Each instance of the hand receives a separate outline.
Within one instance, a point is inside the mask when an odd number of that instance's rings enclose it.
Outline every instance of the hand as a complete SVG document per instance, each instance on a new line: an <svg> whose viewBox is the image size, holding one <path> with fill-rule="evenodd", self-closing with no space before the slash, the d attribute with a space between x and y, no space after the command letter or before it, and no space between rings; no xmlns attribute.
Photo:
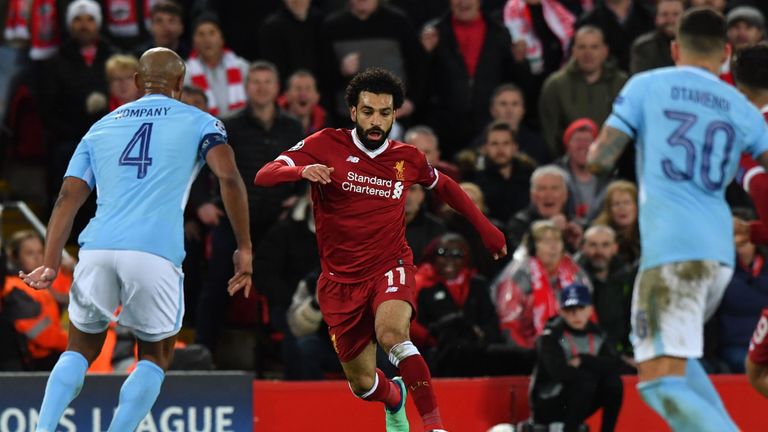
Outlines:
<svg viewBox="0 0 768 432"><path fill-rule="evenodd" d="M734 242L737 247L745 244L749 243L750 239L750 223L743 220L735 217L733 218L734 232Z"/></svg>
<svg viewBox="0 0 768 432"><path fill-rule="evenodd" d="M324 165L320 164L312 164L314 165L309 165L304 168L301 173L302 178L306 179L312 182L318 182L322 184L327 184L331 182L331 173L333 173L334 169L333 167L328 167Z"/></svg>
<svg viewBox="0 0 768 432"><path fill-rule="evenodd" d="M526 42L524 40L520 40L512 43L512 54L514 58L515 62L519 63L525 61L526 58L527 46Z"/></svg>
<svg viewBox="0 0 768 432"><path fill-rule="evenodd" d="M21 271L19 273L19 277L24 280L24 282L32 288L40 290L49 288L54 280L56 279L57 271L52 268L44 266L40 266L28 274Z"/></svg>
<svg viewBox="0 0 768 432"><path fill-rule="evenodd" d="M220 218L225 214L219 207L212 203L205 203L197 208L197 215L201 222L208 226L217 226L220 222Z"/></svg>
<svg viewBox="0 0 768 432"><path fill-rule="evenodd" d="M412 114L414 110L414 106L413 102L409 99L405 99L402 105L396 112L396 118L399 119L408 117Z"/></svg>
<svg viewBox="0 0 768 432"><path fill-rule="evenodd" d="M568 360L568 365L577 368L580 366L581 362L579 355Z"/></svg>
<svg viewBox="0 0 768 432"><path fill-rule="evenodd" d="M500 251L496 253L493 254L494 260L498 260L502 258L507 255L507 247L505 244Z"/></svg>
<svg viewBox="0 0 768 432"><path fill-rule="evenodd" d="M565 227L563 233L563 237L566 243L575 249L577 249L581 243L583 235L583 231L582 227L578 224L574 222L568 222Z"/></svg>
<svg viewBox="0 0 768 432"><path fill-rule="evenodd" d="M567 223L567 218L562 214L558 214L556 215L551 217L549 220L555 224L561 231L565 231Z"/></svg>
<svg viewBox="0 0 768 432"><path fill-rule="evenodd" d="M248 297L252 287L252 277L253 273L252 266L252 251L249 249L244 249L240 248L233 253L233 258L235 274L228 282L227 290L231 297L243 288L245 297Z"/></svg>
<svg viewBox="0 0 768 432"><path fill-rule="evenodd" d="M355 74L359 71L360 63L360 54L356 52L352 52L343 57L341 61L340 69L343 76L347 77L351 76Z"/></svg>
<svg viewBox="0 0 768 432"><path fill-rule="evenodd" d="M434 26L428 25L423 28L420 35L420 41L424 49L427 53L431 53L435 48L439 42L439 34Z"/></svg>

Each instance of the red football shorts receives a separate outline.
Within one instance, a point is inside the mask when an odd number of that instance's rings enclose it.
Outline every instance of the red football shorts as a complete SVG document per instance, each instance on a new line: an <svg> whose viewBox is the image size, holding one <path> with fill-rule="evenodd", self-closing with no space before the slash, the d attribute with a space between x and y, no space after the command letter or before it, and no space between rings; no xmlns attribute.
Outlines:
<svg viewBox="0 0 768 432"><path fill-rule="evenodd" d="M329 333L335 350L341 362L347 362L356 358L375 338L375 313L381 303L390 300L401 300L407 302L415 312L415 305L412 287L415 286L415 266L398 266L382 274L361 282L346 284L333 281L321 275L318 281L317 291L319 304L325 321L328 325Z"/></svg>

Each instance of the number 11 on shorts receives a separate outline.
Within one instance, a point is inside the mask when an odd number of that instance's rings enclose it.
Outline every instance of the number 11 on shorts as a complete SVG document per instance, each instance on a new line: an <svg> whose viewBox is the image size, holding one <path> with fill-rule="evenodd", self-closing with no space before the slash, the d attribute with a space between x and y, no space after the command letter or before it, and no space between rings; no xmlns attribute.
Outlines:
<svg viewBox="0 0 768 432"><path fill-rule="evenodd" d="M396 267L394 270L398 272L399 276L399 284L401 285L405 285L405 271L404 267ZM389 271L384 274L387 278L387 284L390 286L394 285L394 271L390 269Z"/></svg>

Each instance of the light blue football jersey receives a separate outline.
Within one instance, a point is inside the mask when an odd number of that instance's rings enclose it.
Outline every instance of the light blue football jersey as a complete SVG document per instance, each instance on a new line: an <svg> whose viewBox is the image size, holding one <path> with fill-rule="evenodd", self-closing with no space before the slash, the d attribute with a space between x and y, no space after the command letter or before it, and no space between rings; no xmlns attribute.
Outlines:
<svg viewBox="0 0 768 432"><path fill-rule="evenodd" d="M715 260L733 267L734 257L732 218L723 193L736 173L741 152L746 152L756 158L768 149L768 131L761 113L737 90L703 69L686 66L663 68L636 75L627 83L618 96L606 124L634 137L636 145L636 163L639 188L639 218L642 250L641 269L651 268L666 263L693 260Z"/></svg>
<svg viewBox="0 0 768 432"><path fill-rule="evenodd" d="M159 255L179 266L184 258L183 214L191 185L204 162L207 151L215 146L226 142L226 134L223 124L211 115L169 97L153 94L122 106L96 122L80 142L70 162L65 176L77 177L87 182L91 188L96 187L97 199L97 212L80 235L79 242L83 249L137 250Z"/></svg>

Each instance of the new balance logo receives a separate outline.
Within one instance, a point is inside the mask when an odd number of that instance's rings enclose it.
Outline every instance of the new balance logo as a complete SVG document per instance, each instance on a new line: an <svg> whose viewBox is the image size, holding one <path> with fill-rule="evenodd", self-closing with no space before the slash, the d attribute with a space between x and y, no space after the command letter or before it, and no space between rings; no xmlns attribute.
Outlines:
<svg viewBox="0 0 768 432"><path fill-rule="evenodd" d="M392 293L397 292L399 288L396 286L391 286L386 289L385 293Z"/></svg>
<svg viewBox="0 0 768 432"><path fill-rule="evenodd" d="M345 160L348 162L357 163L359 162L359 158L354 156L351 156L351 155Z"/></svg>

